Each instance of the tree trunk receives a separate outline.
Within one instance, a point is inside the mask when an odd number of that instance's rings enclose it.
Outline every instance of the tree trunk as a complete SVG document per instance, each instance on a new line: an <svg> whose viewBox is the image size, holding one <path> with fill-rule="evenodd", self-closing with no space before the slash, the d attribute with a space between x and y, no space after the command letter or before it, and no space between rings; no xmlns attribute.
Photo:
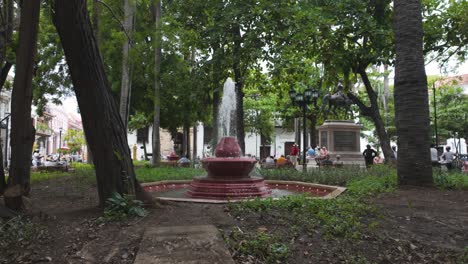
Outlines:
<svg viewBox="0 0 468 264"><path fill-rule="evenodd" d="M0 196L3 195L4 191L6 187L6 180L3 162L3 144L0 144L0 162L1 160L0 169ZM1 93L1 89L0 91ZM8 129L7 127L6 129Z"/></svg>
<svg viewBox="0 0 468 264"><path fill-rule="evenodd" d="M299 147L301 144L301 127L300 118L295 118L294 121L294 126L295 138L295 142ZM285 155L289 155L289 153L285 153Z"/></svg>
<svg viewBox="0 0 468 264"><path fill-rule="evenodd" d="M212 68L213 76L212 80L213 100L213 106L212 111L213 119L212 140L213 140L212 144L213 150L219 141L218 136L219 107L220 101L220 91L219 93L220 85L220 77L219 70L220 72L219 62L215 57L219 49L217 45L218 44L215 44L213 50L213 64Z"/></svg>
<svg viewBox="0 0 468 264"><path fill-rule="evenodd" d="M430 150L430 124L427 81L424 64L423 49L423 35L421 5L421 0L395 0L394 5L394 19L393 23L395 38L396 61L395 68L395 89L394 93L396 124L398 140L398 155L397 172L400 185L409 185L424 186L433 184Z"/></svg>
<svg viewBox="0 0 468 264"><path fill-rule="evenodd" d="M188 125L184 125L184 134L185 150L184 148L185 154L189 159L191 158L190 153L191 155L190 140L190 126Z"/></svg>
<svg viewBox="0 0 468 264"><path fill-rule="evenodd" d="M245 142L244 119L244 114L243 101L244 97L243 88L243 80L240 63L241 36L240 28L238 24L234 28L234 62L233 66L235 82L236 98L237 105L236 106L236 129L237 137L241 150L245 155Z"/></svg>
<svg viewBox="0 0 468 264"><path fill-rule="evenodd" d="M311 114L309 115L310 125L310 143L309 145L315 148L317 145L317 140L316 142L317 136L317 131L316 127L317 123L317 119L315 114Z"/></svg>
<svg viewBox="0 0 468 264"><path fill-rule="evenodd" d="M34 66L34 59L36 54L40 4L40 0L31 0L29 1L23 1L21 5L21 15L16 63L16 69L12 95L11 151L12 149L11 158L10 172L6 190L4 194L5 201L5 205L12 210L17 210L21 209L23 205L22 196L29 194L29 189L31 158L32 148L35 137L35 131L32 125L31 113L32 93L32 82Z"/></svg>
<svg viewBox="0 0 468 264"><path fill-rule="evenodd" d="M193 127L193 143L192 158L194 161L197 157L197 147L198 149L197 142L197 121Z"/></svg>
<svg viewBox="0 0 468 264"><path fill-rule="evenodd" d="M95 167L100 206L104 206L105 202L114 192L132 195L136 194L143 199L144 192L136 180L129 147L123 122L119 115L117 106L111 94L110 88L101 57L93 32L87 10L86 1L76 0L56 0L54 7L54 23L61 40L82 117L85 134L91 150Z"/></svg>
<svg viewBox="0 0 468 264"><path fill-rule="evenodd" d="M123 44L122 65L121 93L120 98L120 114L122 119L124 123L124 127L127 129L128 120L129 116L130 100L131 92L131 58L130 60L131 39L134 25L135 6L135 2L132 0L124 0L124 29L126 33L126 39Z"/></svg>
<svg viewBox="0 0 468 264"><path fill-rule="evenodd" d="M154 166L160 162L160 130L159 132L160 124L160 109L161 99L160 90L161 86L160 81L160 75L161 61L162 51L161 47L162 43L161 20L161 0L153 0L153 6L155 29L155 39L154 37L155 52L154 83L155 88L154 93L154 117L153 122L152 145L153 152L152 155L152 160L151 164Z"/></svg>
<svg viewBox="0 0 468 264"><path fill-rule="evenodd" d="M99 1L100 0L93 0L92 13L92 17L93 27L95 35L96 41L99 48L100 44L100 40L101 40L100 34L100 30L99 17L101 13L101 7Z"/></svg>
<svg viewBox="0 0 468 264"><path fill-rule="evenodd" d="M360 75L366 89L367 94L370 102L370 106L366 106L363 102L352 93L347 94L350 99L356 104L357 104L360 109L361 114L368 117L373 121L385 159L386 164L392 164L396 161L392 150L390 144L390 140L386 131L385 126L379 111L378 103L378 99L377 95L373 89L370 81L364 67L364 69L358 69L357 73Z"/></svg>
<svg viewBox="0 0 468 264"><path fill-rule="evenodd" d="M385 115L385 126L388 126L389 124L389 113L390 115L389 108L390 91L389 86L389 80L388 65L386 64L384 64L384 86L383 99L383 103Z"/></svg>

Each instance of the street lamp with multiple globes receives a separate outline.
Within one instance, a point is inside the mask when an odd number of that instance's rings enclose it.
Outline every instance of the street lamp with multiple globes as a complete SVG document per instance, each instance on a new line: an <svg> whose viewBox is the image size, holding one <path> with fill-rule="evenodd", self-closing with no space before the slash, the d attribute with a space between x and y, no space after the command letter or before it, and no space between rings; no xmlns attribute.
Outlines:
<svg viewBox="0 0 468 264"><path fill-rule="evenodd" d="M304 90L304 93L299 93L295 91L292 87L289 92L289 95L293 104L301 108L302 108L303 128L303 140L302 159L303 169L304 173L307 170L306 153L307 144L306 117L307 106L313 102L315 107L317 106L317 99L319 95L318 91L314 89L308 88Z"/></svg>

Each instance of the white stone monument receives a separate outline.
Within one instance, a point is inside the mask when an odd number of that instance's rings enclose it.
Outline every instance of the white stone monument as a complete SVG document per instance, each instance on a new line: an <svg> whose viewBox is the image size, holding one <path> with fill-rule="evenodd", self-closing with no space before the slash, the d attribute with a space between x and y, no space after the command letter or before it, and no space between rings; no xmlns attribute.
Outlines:
<svg viewBox="0 0 468 264"><path fill-rule="evenodd" d="M340 155L344 165L353 165L364 166L365 164L364 159L360 150L360 133L362 128L362 124L356 124L352 121L340 120L326 120L324 124L318 127L319 135L319 147L326 147L332 161L336 160L336 155Z"/></svg>

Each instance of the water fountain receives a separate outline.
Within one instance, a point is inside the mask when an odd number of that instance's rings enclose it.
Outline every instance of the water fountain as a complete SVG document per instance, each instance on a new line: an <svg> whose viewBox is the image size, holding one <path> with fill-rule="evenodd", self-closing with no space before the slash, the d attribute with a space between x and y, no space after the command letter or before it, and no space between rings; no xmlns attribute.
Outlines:
<svg viewBox="0 0 468 264"><path fill-rule="evenodd" d="M146 191L155 192L157 197L165 200L199 202L219 202L234 201L252 198L275 197L280 197L302 193L307 193L313 196L330 198L338 195L345 190L344 188L333 186L328 186L308 183L287 181L266 181L261 177L253 177L249 175L255 166L256 162L255 158L242 157L241 150L236 138L236 126L235 121L236 107L235 84L229 77L224 84L223 96L219 111L218 134L219 142L215 149L215 157L204 158L202 161L203 168L207 171L207 176L201 177L196 177L191 181L164 181L155 183L143 184Z"/></svg>
<svg viewBox="0 0 468 264"><path fill-rule="evenodd" d="M252 158L241 157L241 150L236 138L236 130L235 119L236 107L235 84L229 77L224 85L222 101L219 109L218 136L220 140L215 150L215 157L206 158L202 160L203 167L209 174L205 177L194 178L187 192L187 196L194 198L213 199L239 199L257 197L265 197L271 194L271 190L266 186L263 178L259 177L250 177L249 174L255 166L256 160Z"/></svg>

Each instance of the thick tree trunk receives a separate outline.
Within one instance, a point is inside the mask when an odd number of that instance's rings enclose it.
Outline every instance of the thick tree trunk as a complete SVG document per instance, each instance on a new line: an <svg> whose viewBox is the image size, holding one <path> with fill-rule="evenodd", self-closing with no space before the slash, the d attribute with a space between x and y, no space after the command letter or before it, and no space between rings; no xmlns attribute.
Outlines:
<svg viewBox="0 0 468 264"><path fill-rule="evenodd" d="M120 107L120 114L126 129L128 122L130 105L131 89L131 60L130 58L131 40L133 29L135 10L135 2L132 0L124 0L124 28L127 37L123 44L122 61L122 75L121 84Z"/></svg>
<svg viewBox="0 0 468 264"><path fill-rule="evenodd" d="M152 164L153 166L157 165L160 161L160 128L160 108L161 102L160 87L161 89L160 77L161 59L162 53L161 44L162 46L161 19L161 0L153 0L155 31L156 31L154 41L155 48L155 52L154 83L155 88L154 93L154 112L152 140L152 147L153 151L152 156Z"/></svg>
<svg viewBox="0 0 468 264"><path fill-rule="evenodd" d="M395 37L396 62L395 67L395 88L394 95L397 133L398 139L398 155L397 172L400 185L409 185L424 186L433 184L430 150L430 134L428 92L423 53L423 35L421 5L421 0L395 0L394 5L394 13L393 22Z"/></svg>
<svg viewBox="0 0 468 264"><path fill-rule="evenodd" d="M76 0L56 0L54 7L54 22L60 37L70 71L75 92L82 117L85 134L93 155L97 181L100 204L103 207L105 202L114 192L132 195L136 193L144 196L144 192L136 180L129 147L123 122L119 115L117 106L111 94L110 88L98 47L96 42L87 11L86 1Z"/></svg>
<svg viewBox="0 0 468 264"><path fill-rule="evenodd" d="M4 195L5 201L5 205L12 210L19 210L23 205L22 196L29 194L29 189L31 158L32 148L34 140L35 131L32 125L31 113L32 93L32 81L34 65L34 59L36 54L40 4L40 0L31 0L29 1L23 1L21 7L21 15L18 46L16 61L16 69L12 95L12 107L11 144L11 161L9 177L6 189Z"/></svg>
<svg viewBox="0 0 468 264"><path fill-rule="evenodd" d="M386 164L392 164L396 161L392 150L390 144L390 140L386 131L385 126L379 111L378 103L378 99L377 95L373 89L365 69L358 69L358 74L360 75L366 89L370 103L370 107L365 105L354 94L350 93L347 94L350 99L356 104L357 104L360 109L361 114L368 117L373 121L385 159Z"/></svg>

